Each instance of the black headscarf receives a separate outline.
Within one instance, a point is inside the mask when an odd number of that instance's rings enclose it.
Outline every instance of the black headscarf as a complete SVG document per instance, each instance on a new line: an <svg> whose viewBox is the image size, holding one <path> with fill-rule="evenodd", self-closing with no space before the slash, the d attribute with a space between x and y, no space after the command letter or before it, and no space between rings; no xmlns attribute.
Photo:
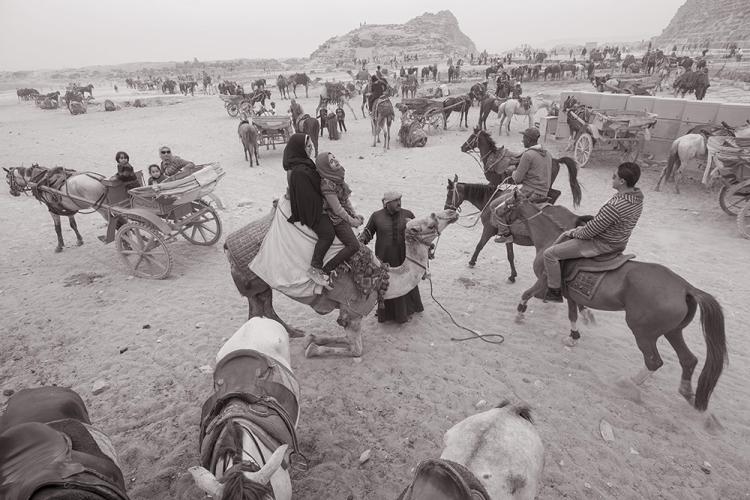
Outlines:
<svg viewBox="0 0 750 500"><path fill-rule="evenodd" d="M305 148L306 134L296 133L290 139L284 151L283 166L288 174L289 196L291 207L291 215L288 222L299 222L311 228L317 225L323 213L323 198L320 187L321 179L314 162L307 155Z"/></svg>
<svg viewBox="0 0 750 500"><path fill-rule="evenodd" d="M306 165L315 170L315 165L314 160L310 159L305 149L305 145L307 134L301 133L295 133L290 138L284 150L282 165L285 171L289 171L296 166L301 165Z"/></svg>

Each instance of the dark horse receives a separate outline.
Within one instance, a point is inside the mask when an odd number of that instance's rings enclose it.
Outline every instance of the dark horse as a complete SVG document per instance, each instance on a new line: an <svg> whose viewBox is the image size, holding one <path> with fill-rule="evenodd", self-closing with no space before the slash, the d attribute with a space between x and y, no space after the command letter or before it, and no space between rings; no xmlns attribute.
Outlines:
<svg viewBox="0 0 750 500"><path fill-rule="evenodd" d="M59 387L38 387L19 391L9 399L6 410L0 419L0 496L5 499L54 500L127 500L124 478L118 464L118 459L108 436L92 426L87 409L81 397L72 390Z"/></svg>
<svg viewBox="0 0 750 500"><path fill-rule="evenodd" d="M459 183L457 177L448 182L448 191L445 206L456 209L465 201L471 203L479 210L483 228L482 234L469 263L470 268L475 266L479 254L490 238L498 234L498 228L492 224L489 203L502 194L503 190L498 187L510 177L506 172L509 166L518 162L518 157L503 147L498 149L494 141L487 132L477 128L461 147L462 152L468 153L479 148L480 161L489 184L473 184ZM574 159L567 157L562 158L553 158L552 165L551 185L553 185L562 163L567 167L574 205L578 207L582 194L577 178L577 169ZM511 274L507 279L513 284L517 275L514 260L513 243L506 243L507 256L511 269ZM514 243L524 246L533 246L527 235L514 235ZM553 204L561 192L550 188L550 199Z"/></svg>
<svg viewBox="0 0 750 500"><path fill-rule="evenodd" d="M485 130L487 129L486 121L492 111L497 113L499 109L499 105L507 100L507 98L500 98L492 96L484 97L480 102L480 107L479 120L477 126Z"/></svg>
<svg viewBox="0 0 750 500"><path fill-rule="evenodd" d="M593 296L587 297L574 288L563 286L563 294L568 300L568 310L571 327L571 337L576 338L577 306L610 311L625 311L625 319L644 358L645 366L633 378L620 381L618 385L632 395L639 395L638 386L645 382L663 363L657 348L657 340L663 335L674 349L682 369L679 393L700 412L706 410L712 393L727 361L727 353L723 312L721 306L712 295L695 287L670 269L659 264L631 260L614 269L606 271ZM556 241L564 231L579 225L591 217L579 217L562 207L551 207L541 210L517 191L499 208L499 215L509 223L520 222L527 226L537 252L533 267L538 280L531 288L525 291L519 304L517 322L522 322L529 298L542 296L547 286L543 260L543 252ZM698 360L688 348L683 337L683 330L693 319L698 307L701 311L701 322L706 345L706 361L698 380L697 391L693 393L692 376ZM557 209L555 214L551 214L551 208Z"/></svg>
<svg viewBox="0 0 750 500"><path fill-rule="evenodd" d="M470 94L451 97L449 97L443 101L443 115L444 129L447 129L447 120L453 111L459 112L459 126L460 128L463 122L468 129L468 112L472 104L472 98Z"/></svg>

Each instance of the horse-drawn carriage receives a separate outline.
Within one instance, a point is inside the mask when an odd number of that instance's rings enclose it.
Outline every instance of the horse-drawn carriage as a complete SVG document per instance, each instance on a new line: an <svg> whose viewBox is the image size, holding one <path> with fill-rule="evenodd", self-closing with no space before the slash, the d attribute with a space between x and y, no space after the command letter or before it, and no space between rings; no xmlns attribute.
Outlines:
<svg viewBox="0 0 750 500"><path fill-rule="evenodd" d="M60 215L70 215L82 209L90 207L99 212L108 220L107 235L99 238L105 243L115 242L117 251L125 264L135 276L156 279L166 278L170 273L173 263L173 258L166 244L180 235L192 244L206 246L215 244L221 238L222 226L218 214L205 197L217 199L210 194L225 173L217 163L209 163L181 172L159 184L128 189L127 184L117 180L111 180L89 173L70 176L71 172L64 174L67 178L58 190L53 188L43 181L27 182L19 187L15 173L9 170L8 175L11 192L31 191L35 197L49 206L61 204L63 200L69 200L76 209ZM97 190L98 199L81 196L76 189L68 186L72 180L80 176L90 177ZM43 167L33 166L37 171L31 178L47 178L47 172L54 172Z"/></svg>
<svg viewBox="0 0 750 500"><path fill-rule="evenodd" d="M578 106L570 109L567 101L564 107L567 112L568 123L574 135L573 156L580 168L585 167L595 149L602 151L618 151L621 155L623 161L636 161L646 140L650 140L650 129L656 124L657 115L653 113L637 111L594 109L583 106Z"/></svg>
<svg viewBox="0 0 750 500"><path fill-rule="evenodd" d="M599 92L607 91L619 94L646 95L655 95L657 90L661 85L663 77L657 74L649 76L629 75L622 74L608 79L601 77L595 77L593 83Z"/></svg>
<svg viewBox="0 0 750 500"><path fill-rule="evenodd" d="M266 145L267 150L272 146L275 150L277 144L286 144L294 131L290 117L286 115L269 115L267 116L254 116L251 121L256 127L258 131L258 146Z"/></svg>
<svg viewBox="0 0 750 500"><path fill-rule="evenodd" d="M265 99L270 97L270 91L263 89L258 89L250 94L246 94L242 93L237 95L231 95L219 94L220 99L224 102L225 108L230 117L236 117L241 113L250 116L255 114L254 107L255 103L259 102L263 103ZM263 114L263 111L259 114Z"/></svg>
<svg viewBox="0 0 750 500"><path fill-rule="evenodd" d="M397 106L397 108L414 119L425 132L431 129L439 129L443 124L443 115L444 107L442 101L426 98L403 99Z"/></svg>
<svg viewBox="0 0 750 500"><path fill-rule="evenodd" d="M743 237L750 239L750 139L744 138L721 136L712 136L707 139L708 160L704 176L704 183L708 181L708 177L713 173L718 174L722 186L719 192L719 204L723 211L729 215L737 217L738 230Z"/></svg>

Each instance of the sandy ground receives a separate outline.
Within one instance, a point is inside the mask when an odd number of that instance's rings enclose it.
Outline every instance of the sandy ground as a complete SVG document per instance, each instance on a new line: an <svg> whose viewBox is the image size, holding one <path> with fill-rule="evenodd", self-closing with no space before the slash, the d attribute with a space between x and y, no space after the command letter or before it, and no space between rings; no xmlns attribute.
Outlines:
<svg viewBox="0 0 750 500"><path fill-rule="evenodd" d="M292 477L298 499L395 499L420 460L439 455L445 430L472 413L482 399L488 406L507 398L529 403L547 451L541 498L706 499L748 498L750 461L750 342L746 334L750 319L748 242L738 237L733 220L720 212L715 193L691 181L680 195L653 192L658 170L645 170L641 183L647 204L629 247L640 259L664 263L698 287L715 295L724 307L730 360L708 408L724 429L710 434L704 427L704 419L677 394L680 369L675 354L663 338L659 344L665 365L644 385L640 401L615 393L615 380L638 371L644 363L621 313L597 313L597 325L582 326L582 342L572 350L560 344L568 329L565 307L533 301L525 325L512 323L519 294L532 283L533 250L517 247L518 283L509 286L504 247L489 242L474 270L465 266L481 231L452 225L442 236L432 268L434 295L462 323L483 332L502 332L506 343L496 347L477 341L454 343L449 338L463 335L430 298L429 283L421 286L426 311L404 326L378 325L373 315L363 322L366 353L360 360L304 359L301 340L292 342L293 367L302 385L300 444L312 463L309 471ZM45 384L70 386L82 395L96 424L110 434L121 457L129 493L133 499L202 498L186 471L198 462L199 407L211 391L211 377L200 370L247 317L246 303L234 289L220 244L203 249L179 240L170 245L176 262L170 279L154 281L129 277L112 245L105 246L96 239L106 224L97 214L77 217L86 243L54 255L55 237L51 219L35 199L11 198L3 188L0 203L4 231L0 256L2 332L0 339L0 388L15 390ZM282 150L262 150L260 168L247 167L236 133L237 121L228 117L216 95L177 99L175 105L72 116L65 111L43 111L5 94L0 102L0 146L2 167L37 163L112 174L116 150L126 150L137 169L157 161L158 146L169 145L175 154L197 162L220 161L227 174L216 190L228 208L221 212L225 235L268 210L272 198L283 192ZM425 149L408 150L394 142L388 153L370 147L369 122L348 116L349 131L336 143L321 138L321 149L333 151L345 165L359 210L366 215L379 208L383 191L396 189L404 192L403 204L420 216L443 208L447 178L457 174L463 181L483 181L477 165L458 150L468 135L452 117L448 131L431 136ZM581 213L594 213L611 194L609 186L612 162L597 160L579 174L585 189ZM339 332L334 315L320 316L287 298L277 296L276 307L283 318L311 333ZM688 344L703 364L706 349L696 320L685 330ZM519 150L522 119L501 142ZM601 418L613 425L615 440L607 443L598 435ZM711 88L709 98L735 99L739 90ZM525 91L556 94L560 89L531 83ZM95 380L106 380L110 387L96 397L91 392ZM314 109L318 91L311 89L310 98L300 100L307 111ZM373 457L361 466L357 457L369 448ZM570 205L569 190L564 187L560 204ZM74 245L74 234L65 227L66 243ZM477 122L477 108L473 108L468 123ZM563 172L557 187L568 182Z"/></svg>

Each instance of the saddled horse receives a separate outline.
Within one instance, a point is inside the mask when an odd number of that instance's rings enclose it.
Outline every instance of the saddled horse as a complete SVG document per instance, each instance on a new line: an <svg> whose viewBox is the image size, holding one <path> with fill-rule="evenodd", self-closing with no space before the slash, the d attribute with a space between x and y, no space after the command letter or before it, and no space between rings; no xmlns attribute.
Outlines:
<svg viewBox="0 0 750 500"><path fill-rule="evenodd" d="M381 129L384 135L383 142L384 151L390 148L390 129L395 116L394 108L389 98L385 97L381 97L373 103L373 110L371 118L373 141L372 147L375 147L379 139Z"/></svg>
<svg viewBox="0 0 750 500"><path fill-rule="evenodd" d="M533 125L533 118L537 111L542 108L550 109L548 103L541 103L537 104L532 101L531 97L526 96L519 99L509 99L498 106L498 116L500 119L499 134L501 134L503 129L503 125L507 119L506 131L509 136L511 120L514 115L524 115L528 117L528 126L530 129Z"/></svg>
<svg viewBox="0 0 750 500"><path fill-rule="evenodd" d="M659 264L629 260L632 256L610 254L596 259L578 259L561 262L564 282L562 292L568 303L568 316L571 326L570 339L580 338L576 325L578 313L577 306L610 311L625 311L625 319L644 358L645 366L633 378L621 380L617 385L633 398L639 395L638 386L644 383L663 363L657 348L657 340L663 335L674 349L682 369L679 392L690 404L700 411L706 410L711 396L727 360L727 353L723 311L719 303L712 295L695 287L667 267ZM509 224L520 222L527 226L537 252L533 267L538 280L534 285L524 292L518 307L517 323L523 321L528 301L531 297L543 298L547 285L543 256L544 251L557 241L562 233L590 220L590 216L580 217L561 207L548 207L541 210L517 190L513 195L496 209L496 214ZM692 376L698 361L685 343L682 330L694 319L697 308L701 310L701 323L706 344L706 360L698 381L697 391L693 393ZM554 217L549 211L553 208L557 209Z"/></svg>
<svg viewBox="0 0 750 500"><path fill-rule="evenodd" d="M92 425L87 409L81 397L70 389L52 386L24 389L14 394L8 401L6 409L0 420L0 496L4 499L54 500L128 500L125 483L116 453L109 437Z"/></svg>
<svg viewBox="0 0 750 500"><path fill-rule="evenodd" d="M299 418L300 395L298 382L291 368L288 333L281 324L269 318L255 317L246 322L222 347L217 354L214 375L214 392L203 405L201 416L200 447L201 467L191 467L189 471L200 488L214 498L223 500L264 499L289 500L293 496L289 467L281 467L284 461L296 468L306 468L306 461L299 451L296 430ZM293 450L287 459L287 449Z"/></svg>
<svg viewBox="0 0 750 500"><path fill-rule="evenodd" d="M480 108L478 126L485 130L487 129L486 121L492 111L497 113L499 109L499 105L507 100L507 98L504 99L492 96L488 96L480 101Z"/></svg>
<svg viewBox="0 0 750 500"><path fill-rule="evenodd" d="M472 96L468 95L461 95L453 97L449 97L443 101L443 117L444 129L447 129L447 121L451 113L455 111L459 113L459 127L461 127L463 123L468 129L468 112L471 107L472 101Z"/></svg>
<svg viewBox="0 0 750 500"><path fill-rule="evenodd" d="M427 459L416 467L413 482L399 495L398 500L534 500L541 486L544 461L544 445L535 427L528 407L520 405L511 405L505 400L495 408L470 416L452 427L445 433L443 450L439 459Z"/></svg>
<svg viewBox="0 0 750 500"><path fill-rule="evenodd" d="M493 224L489 208L491 202L499 197L504 191L497 186L513 182L506 170L519 161L519 156L502 147L498 148L488 132L476 128L472 134L461 147L461 152L468 153L479 150L479 160L489 184L473 184L459 183L456 175L453 181L448 181L448 191L445 204L446 208L458 209L465 200L480 210L480 219L483 225L482 235L469 262L469 267L474 267L480 252L491 238L498 234L499 228ZM574 206L578 206L582 197L581 187L577 179L577 169L575 161L569 157L556 158L552 157L551 186L553 186L560 169L560 163L564 164L568 171L569 182ZM508 281L514 283L517 276L514 260L513 243L506 243L506 252L511 271ZM510 230L516 244L524 246L533 246L527 234L519 234L523 231L514 231L511 226ZM561 192L550 188L550 202L554 203Z"/></svg>
<svg viewBox="0 0 750 500"><path fill-rule="evenodd" d="M32 193L37 200L46 205L53 219L58 242L55 252L61 252L64 246L62 234L60 217L65 216L69 217L70 226L76 234L78 247L83 244L83 239L78 230L74 215L81 210L91 208L99 209L106 197L108 188L101 182L103 178L97 174L89 173L82 173L57 167L50 169L36 165L29 167L22 167L4 168L10 194L17 197L22 193ZM40 185L58 190L75 198L55 194L36 187ZM105 210L99 210L106 220L108 216Z"/></svg>

